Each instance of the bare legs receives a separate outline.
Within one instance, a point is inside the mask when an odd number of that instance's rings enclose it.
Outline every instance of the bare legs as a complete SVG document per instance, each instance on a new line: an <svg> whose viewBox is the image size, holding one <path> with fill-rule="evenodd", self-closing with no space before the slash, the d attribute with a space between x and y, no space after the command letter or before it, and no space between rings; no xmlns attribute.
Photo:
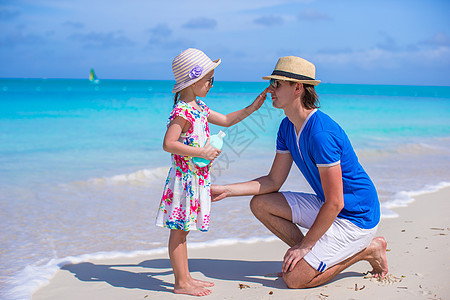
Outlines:
<svg viewBox="0 0 450 300"><path fill-rule="evenodd" d="M289 288L306 288L318 286L325 283L333 278L338 274L348 267L359 261L364 260L368 261L371 265L373 269L371 272L375 277L383 277L387 274L388 270L387 262L385 254L386 252L386 240L382 237L377 237L372 240L370 245L365 249L351 257L327 269L325 272L321 273L312 268L306 261L302 260L296 266L293 271L283 274L283 279Z"/></svg>
<svg viewBox="0 0 450 300"><path fill-rule="evenodd" d="M250 203L250 208L257 219L261 222L273 233L284 242L291 247L299 243L304 237L302 233L296 225L292 221L292 213L289 205L281 193L272 193L270 194L266 194L255 196L252 199Z"/></svg>
<svg viewBox="0 0 450 300"><path fill-rule="evenodd" d="M378 237L373 239L370 245L365 249L351 257L333 266L322 273L314 269L304 260L299 261L292 272L283 273L282 277L289 288L305 288L318 286L330 280L346 268L361 260L365 260L369 262L373 268L372 273L375 277L384 277L388 271L386 256L386 240L382 237ZM269 230L291 247L301 241L303 235L296 225L292 223L292 213L289 205L284 197L281 193L274 193L255 196L251 201L250 206L253 213Z"/></svg>
<svg viewBox="0 0 450 300"><path fill-rule="evenodd" d="M203 288L206 286L213 286L213 283L194 279L190 275L188 264L187 249L186 238L189 232L178 230L171 230L169 240L169 247L168 245L170 259L174 273L175 280L174 293L181 294L187 294L197 296L203 296L211 294L210 290Z"/></svg>

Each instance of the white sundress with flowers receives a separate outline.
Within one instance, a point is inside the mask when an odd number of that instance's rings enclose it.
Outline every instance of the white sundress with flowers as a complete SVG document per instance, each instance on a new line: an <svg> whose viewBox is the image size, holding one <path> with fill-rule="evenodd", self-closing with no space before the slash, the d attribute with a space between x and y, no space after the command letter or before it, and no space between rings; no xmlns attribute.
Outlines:
<svg viewBox="0 0 450 300"><path fill-rule="evenodd" d="M172 164L167 177L161 201L156 219L156 225L167 228L187 231L197 229L201 231L207 231L209 227L211 199L210 188L210 164L202 168L193 163L192 157L171 154ZM184 144L194 147L202 147L210 135L207 119L209 113L209 109L203 101L197 99L197 104L201 108L201 112L184 101L179 100L172 110L168 120L168 126L173 119L179 116L188 121L192 125L187 132L181 134L179 141Z"/></svg>

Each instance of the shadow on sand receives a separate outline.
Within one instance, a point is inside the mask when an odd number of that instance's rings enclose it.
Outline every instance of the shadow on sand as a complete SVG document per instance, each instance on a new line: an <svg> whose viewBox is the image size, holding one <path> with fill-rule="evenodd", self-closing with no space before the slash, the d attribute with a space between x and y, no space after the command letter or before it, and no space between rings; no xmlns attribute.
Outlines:
<svg viewBox="0 0 450 300"><path fill-rule="evenodd" d="M173 273L171 267L170 260L166 259L155 259L144 261L136 265L104 265L87 262L76 264L65 265L61 270L66 270L74 274L76 278L82 281L103 281L115 287L120 287L134 289L139 289L153 291L173 291L173 283L160 280L157 276L169 275ZM256 283L267 287L281 289L288 289L281 278L276 279L272 278L264 277L266 274L273 273L281 269L282 261L251 261L231 260L209 259L189 259L189 267L191 272L199 272L208 278L221 280L236 281L244 283ZM355 272L344 272L335 277L330 283L345 277L359 277L363 274ZM121 268L138 267L152 269L147 272L134 272L121 269Z"/></svg>

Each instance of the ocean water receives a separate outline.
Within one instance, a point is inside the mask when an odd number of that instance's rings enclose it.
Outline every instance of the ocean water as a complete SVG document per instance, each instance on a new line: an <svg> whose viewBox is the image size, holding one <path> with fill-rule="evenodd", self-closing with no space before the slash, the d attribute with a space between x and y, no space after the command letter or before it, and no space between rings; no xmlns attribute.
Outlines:
<svg viewBox="0 0 450 300"><path fill-rule="evenodd" d="M90 258L122 256L165 251L169 230L155 227L154 222L171 156L162 150L162 141L173 100L171 81L137 81L103 80L96 85L84 80L0 79L0 219L2 226L0 237L0 299L29 299L32 292L47 281L62 264ZM376 185L382 205L383 218L396 217L391 208L408 204L415 195L450 185L450 87L354 85L322 84L317 89L323 110L339 123L347 133L363 166ZM225 131L227 135L221 156L216 160L212 171L213 183L230 183L252 179L267 174L275 153L276 133L284 112L273 108L269 96L261 109L237 125L226 129L211 125L211 132ZM252 215L248 207L250 196L223 200L212 205L211 229L208 233L192 232L189 236L189 244L199 247L214 244L272 239L271 235ZM245 107L267 86L265 82L215 82L214 87L204 100L213 110L226 113ZM283 190L312 191L294 166Z"/></svg>

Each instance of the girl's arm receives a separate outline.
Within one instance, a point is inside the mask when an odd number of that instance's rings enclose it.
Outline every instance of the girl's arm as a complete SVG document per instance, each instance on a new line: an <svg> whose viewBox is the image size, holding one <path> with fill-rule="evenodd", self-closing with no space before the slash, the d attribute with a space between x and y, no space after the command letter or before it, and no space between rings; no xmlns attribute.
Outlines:
<svg viewBox="0 0 450 300"><path fill-rule="evenodd" d="M265 101L268 90L268 88L266 88L254 101L252 104L243 109L224 115L218 112L214 111L210 109L210 114L208 118L209 122L216 125L225 127L229 127L241 121L260 108Z"/></svg>
<svg viewBox="0 0 450 300"><path fill-rule="evenodd" d="M182 132L187 132L191 125L190 123L181 117L177 117L173 120L172 120L166 132L163 143L163 149L168 152L175 154L186 156L195 157L200 157L209 160L215 159L219 155L221 151L213 147L209 143L209 137L204 147L194 147L186 145L178 141L180 136Z"/></svg>

